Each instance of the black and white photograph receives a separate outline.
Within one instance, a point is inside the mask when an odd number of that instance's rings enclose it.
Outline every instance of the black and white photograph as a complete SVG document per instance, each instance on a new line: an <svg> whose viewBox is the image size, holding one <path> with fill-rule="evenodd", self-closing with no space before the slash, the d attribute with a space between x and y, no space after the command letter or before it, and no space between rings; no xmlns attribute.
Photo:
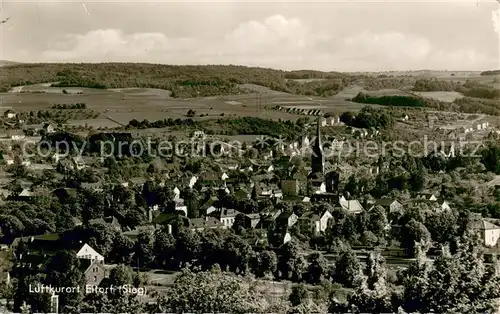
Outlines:
<svg viewBox="0 0 500 314"><path fill-rule="evenodd" d="M0 313L212 314L477 313L500 314L500 0L210 0L0 0Z"/></svg>

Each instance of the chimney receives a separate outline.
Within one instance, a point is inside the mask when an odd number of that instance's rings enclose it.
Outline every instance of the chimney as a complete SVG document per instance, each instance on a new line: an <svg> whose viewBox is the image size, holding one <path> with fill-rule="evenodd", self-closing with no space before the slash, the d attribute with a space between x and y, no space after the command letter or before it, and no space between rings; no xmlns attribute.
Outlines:
<svg viewBox="0 0 500 314"><path fill-rule="evenodd" d="M169 224L167 226L167 232L168 234L172 234L172 226L173 225Z"/></svg>

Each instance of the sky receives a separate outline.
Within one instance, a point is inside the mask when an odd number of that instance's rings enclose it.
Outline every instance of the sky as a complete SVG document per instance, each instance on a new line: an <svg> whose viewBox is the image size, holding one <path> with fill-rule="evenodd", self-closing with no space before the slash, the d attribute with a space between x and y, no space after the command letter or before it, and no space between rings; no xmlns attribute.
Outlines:
<svg viewBox="0 0 500 314"><path fill-rule="evenodd" d="M347 72L433 69L438 70L483 70L500 68L500 35L499 2L486 0L434 1L421 0L349 1L222 1L129 1L63 0L55 1L33 0L1 0L0 19L11 18L0 26L0 60L24 62L141 62L171 64L234 64L275 68L291 70L304 69Z"/></svg>

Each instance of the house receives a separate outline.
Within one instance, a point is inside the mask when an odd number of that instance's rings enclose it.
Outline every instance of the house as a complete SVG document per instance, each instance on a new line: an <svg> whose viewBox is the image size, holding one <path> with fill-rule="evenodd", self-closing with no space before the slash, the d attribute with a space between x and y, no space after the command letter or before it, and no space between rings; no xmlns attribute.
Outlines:
<svg viewBox="0 0 500 314"><path fill-rule="evenodd" d="M102 262L100 263L104 264L104 257L91 247L87 244L84 244L80 250L76 253L76 257L79 259L83 259Z"/></svg>
<svg viewBox="0 0 500 314"><path fill-rule="evenodd" d="M439 207L440 210L451 210L451 208L449 202L445 200L438 199L436 202Z"/></svg>
<svg viewBox="0 0 500 314"><path fill-rule="evenodd" d="M20 201L24 201L28 202L34 198L34 194L29 189L25 188L19 192L8 196L7 200Z"/></svg>
<svg viewBox="0 0 500 314"><path fill-rule="evenodd" d="M14 118L18 115L12 110L9 109L7 110L3 113L4 117L5 118L9 119Z"/></svg>
<svg viewBox="0 0 500 314"><path fill-rule="evenodd" d="M438 200L437 196L433 193L427 192L420 192L422 193L418 193L416 196L417 199L421 199L431 201L436 201Z"/></svg>
<svg viewBox="0 0 500 314"><path fill-rule="evenodd" d="M312 193L315 194L321 194L326 193L326 183L322 180L311 180Z"/></svg>
<svg viewBox="0 0 500 314"><path fill-rule="evenodd" d="M55 128L53 124L51 123L44 123L42 127L42 131L43 130L45 134L50 134L55 132Z"/></svg>
<svg viewBox="0 0 500 314"><path fill-rule="evenodd" d="M180 190L176 187L174 187L173 192L174 196L174 200L176 200L180 199Z"/></svg>
<svg viewBox="0 0 500 314"><path fill-rule="evenodd" d="M325 211L320 217L318 222L316 222L316 232L324 232L327 228L331 219L333 219L333 217L331 213L327 210L325 210Z"/></svg>
<svg viewBox="0 0 500 314"><path fill-rule="evenodd" d="M322 118L321 121L321 126L324 127L329 126L333 126L339 124L340 124L340 117L336 116L331 116L333 117Z"/></svg>
<svg viewBox="0 0 500 314"><path fill-rule="evenodd" d="M12 140L15 141L17 141L22 140L26 138L26 136L23 131L19 129L14 129L16 130L11 130L7 131L7 137Z"/></svg>
<svg viewBox="0 0 500 314"><path fill-rule="evenodd" d="M245 228L256 228L259 223L261 219L260 214L256 213L251 213L253 214L247 214L243 215Z"/></svg>
<svg viewBox="0 0 500 314"><path fill-rule="evenodd" d="M80 264L80 268L84 276L85 280L85 284L89 286L98 286L106 276L106 270L103 264L96 260L85 259L81 259Z"/></svg>
<svg viewBox="0 0 500 314"><path fill-rule="evenodd" d="M88 224L91 225L96 224L100 224L111 227L117 231L121 231L121 226L118 221L116 217L112 216L108 216L108 217L92 219L88 221Z"/></svg>
<svg viewBox="0 0 500 314"><path fill-rule="evenodd" d="M13 165L14 163L14 158L12 158L12 157L8 155L4 155L3 158L6 164L9 165Z"/></svg>
<svg viewBox="0 0 500 314"><path fill-rule="evenodd" d="M73 166L74 169L81 170L85 168L86 166L84 161L82 157L80 156L76 156L71 158Z"/></svg>
<svg viewBox="0 0 500 314"><path fill-rule="evenodd" d="M325 210L325 211L321 216L313 212L307 212L299 218L300 219L298 220L304 222L308 227L310 223L312 228L314 233L318 234L325 231L327 229L329 221L334 218L328 210Z"/></svg>
<svg viewBox="0 0 500 314"><path fill-rule="evenodd" d="M52 157L52 162L55 164L60 163L58 162L67 156L67 154L65 154L53 153L55 154Z"/></svg>
<svg viewBox="0 0 500 314"><path fill-rule="evenodd" d="M276 231L272 232L272 230L268 236L272 245L276 247L280 247L285 244L291 241L291 234L287 231L289 230L283 230L279 231Z"/></svg>
<svg viewBox="0 0 500 314"><path fill-rule="evenodd" d="M73 221L73 225L74 227L78 227L84 224L83 223L80 219L81 218L76 217L72 217L74 218L71 218L72 223Z"/></svg>
<svg viewBox="0 0 500 314"><path fill-rule="evenodd" d="M276 218L276 222L278 226L283 227L289 227L293 226L298 220L298 216L295 213L291 212L283 212Z"/></svg>
<svg viewBox="0 0 500 314"><path fill-rule="evenodd" d="M186 205L185 204L184 199L180 198L179 198L174 201L174 210L177 212L182 212L186 218L188 214L188 210Z"/></svg>
<svg viewBox="0 0 500 314"><path fill-rule="evenodd" d="M339 200L339 205L344 209L354 214L358 214L364 211L364 210L361 204L358 200L346 200L344 196L341 196Z"/></svg>
<svg viewBox="0 0 500 314"><path fill-rule="evenodd" d="M191 188L192 189L198 180L199 179L195 176L192 176L188 184L189 188Z"/></svg>
<svg viewBox="0 0 500 314"><path fill-rule="evenodd" d="M212 214L224 225L225 228L231 228L234 223L236 217L239 213L238 211L233 209L221 208L220 210Z"/></svg>
<svg viewBox="0 0 500 314"><path fill-rule="evenodd" d="M185 226L193 231L200 231L208 229L224 229L225 227L219 220L213 217L208 217L208 216L204 218L196 218L187 220L187 225Z"/></svg>
<svg viewBox="0 0 500 314"><path fill-rule="evenodd" d="M500 227L489 222L485 220L482 220L478 222L478 223L475 227L475 229L479 230L483 239L484 243L484 245L490 247L497 246L498 239L500 238Z"/></svg>
<svg viewBox="0 0 500 314"><path fill-rule="evenodd" d="M372 203L376 206L380 206L382 207L387 211L385 212L390 213L401 212L403 209L403 205L399 202L397 200L391 199L374 199L376 200Z"/></svg>

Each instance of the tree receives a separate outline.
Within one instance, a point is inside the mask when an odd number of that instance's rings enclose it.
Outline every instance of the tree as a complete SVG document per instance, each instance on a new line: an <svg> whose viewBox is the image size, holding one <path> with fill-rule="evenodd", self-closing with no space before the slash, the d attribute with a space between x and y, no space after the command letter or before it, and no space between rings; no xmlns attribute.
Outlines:
<svg viewBox="0 0 500 314"><path fill-rule="evenodd" d="M111 283L115 286L131 285L133 283L135 274L133 270L130 266L126 266L122 264L117 266L112 269L109 275L109 279Z"/></svg>
<svg viewBox="0 0 500 314"><path fill-rule="evenodd" d="M176 242L173 236L164 230L159 230L155 231L154 239L154 246L153 250L156 261L156 265L161 267L165 267L170 266L173 260L175 252Z"/></svg>
<svg viewBox="0 0 500 314"><path fill-rule="evenodd" d="M386 283L386 268L384 258L378 253L372 253L368 256L366 268L366 274L360 276L359 282L355 292L348 297L347 304L340 303L334 300L330 306L330 312L359 313L389 313L394 312L394 306L391 302L393 298L387 288Z"/></svg>
<svg viewBox="0 0 500 314"><path fill-rule="evenodd" d="M282 278L291 280L296 281L301 281L304 271L306 267L304 258L300 255L298 247L293 241L286 243L281 249L281 253L279 257L278 266Z"/></svg>
<svg viewBox="0 0 500 314"><path fill-rule="evenodd" d="M264 303L265 298L262 293L252 289L252 284L247 283L242 279L221 271L220 268L214 267L210 271L196 272L186 269L183 270L176 279L168 299L164 300L158 301L164 312L179 313L230 313L239 314L272 311L268 304Z"/></svg>
<svg viewBox="0 0 500 314"><path fill-rule="evenodd" d="M346 251L341 253L336 261L335 266L335 280L343 285L347 287L355 287L359 285L359 280L362 273L360 269L360 264L359 260L354 252L350 248Z"/></svg>
<svg viewBox="0 0 500 314"><path fill-rule="evenodd" d="M245 230L245 216L242 214L238 214L235 218L233 223L232 228L237 235L241 235L244 234Z"/></svg>
<svg viewBox="0 0 500 314"><path fill-rule="evenodd" d="M410 256L414 256L415 252L415 246L417 242L422 244L424 249L429 247L431 239L431 236L425 225L420 222L416 221L415 219L411 219L403 228L401 234L401 244L403 248L407 249L407 251Z"/></svg>
<svg viewBox="0 0 500 314"><path fill-rule="evenodd" d="M194 117L196 115L196 111L192 109L189 109L187 112L186 116L189 117Z"/></svg>
<svg viewBox="0 0 500 314"><path fill-rule="evenodd" d="M468 229L459 241L456 253L452 254L445 246L433 264L426 263L422 253L418 253L418 258L408 269L403 283L404 287L404 306L406 311L413 312L422 312L479 313L492 312L498 308L498 300L500 293L498 289L500 282L498 263L485 267L481 240L478 234Z"/></svg>
<svg viewBox="0 0 500 314"><path fill-rule="evenodd" d="M46 280L47 283L55 287L80 287L80 291L64 292L59 294L59 306L65 312L77 311L83 298L84 284L85 283L83 274L80 268L81 261L77 259L74 253L70 251L59 251L50 261L47 267L48 272Z"/></svg>
<svg viewBox="0 0 500 314"><path fill-rule="evenodd" d="M347 125L352 125L355 118L354 114L351 112L344 112L340 117L340 121L345 123Z"/></svg>
<svg viewBox="0 0 500 314"><path fill-rule="evenodd" d="M326 260L322 255L321 253L314 253L309 256L309 265L307 274L310 282L315 284L319 284L327 273L329 269L328 264Z"/></svg>
<svg viewBox="0 0 500 314"><path fill-rule="evenodd" d="M388 224L388 220L386 216L384 208L380 206L376 206L369 212L368 217L368 222L367 229L372 232L378 237L384 237L386 232L386 228Z"/></svg>
<svg viewBox="0 0 500 314"><path fill-rule="evenodd" d="M137 262L139 267L149 267L152 263L154 259L154 241L152 233L148 231L142 231L138 236L135 247L135 253L134 258Z"/></svg>
<svg viewBox="0 0 500 314"><path fill-rule="evenodd" d="M289 296L289 300L294 307L299 305L303 303L308 299L308 295L309 293L305 285L301 284L297 285L293 285L291 293Z"/></svg>
<svg viewBox="0 0 500 314"><path fill-rule="evenodd" d="M262 277L273 278L277 270L278 263L278 259L274 251L265 250L260 252L255 252L252 261L252 270L254 274L258 277Z"/></svg>

